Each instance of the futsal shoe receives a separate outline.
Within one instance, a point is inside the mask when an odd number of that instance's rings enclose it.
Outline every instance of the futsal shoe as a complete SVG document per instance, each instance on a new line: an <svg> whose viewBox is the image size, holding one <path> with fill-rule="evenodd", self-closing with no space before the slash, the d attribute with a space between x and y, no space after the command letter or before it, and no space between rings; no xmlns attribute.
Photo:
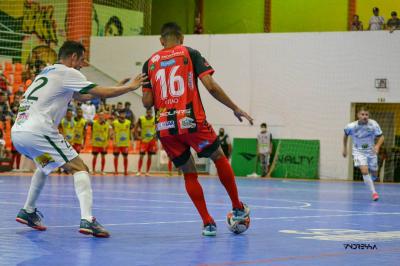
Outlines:
<svg viewBox="0 0 400 266"><path fill-rule="evenodd" d="M235 208L234 207L232 211L233 215L232 220L235 221L242 221L246 219L250 214L250 210L248 206L244 203L242 201L243 208L241 209Z"/></svg>
<svg viewBox="0 0 400 266"><path fill-rule="evenodd" d="M377 194L376 192L372 194L372 197L373 201L378 201L379 199L379 197L378 192Z"/></svg>
<svg viewBox="0 0 400 266"><path fill-rule="evenodd" d="M205 236L216 236L217 230L216 224L210 224L212 223L204 225L202 232L202 235Z"/></svg>
<svg viewBox="0 0 400 266"><path fill-rule="evenodd" d="M109 232L99 223L97 221L95 217L93 217L91 222L85 219L81 219L79 232L83 234L89 235L93 235L94 237L98 237L107 238L110 236Z"/></svg>
<svg viewBox="0 0 400 266"><path fill-rule="evenodd" d="M44 226L42 222L41 217L43 218L43 216L41 212L39 212L35 207L35 211L32 213L28 213L25 209L21 209L18 214L16 218L17 223L18 222L26 225L40 231L44 231L48 228Z"/></svg>
<svg viewBox="0 0 400 266"><path fill-rule="evenodd" d="M136 173L136 176L142 176L142 173L140 171Z"/></svg>

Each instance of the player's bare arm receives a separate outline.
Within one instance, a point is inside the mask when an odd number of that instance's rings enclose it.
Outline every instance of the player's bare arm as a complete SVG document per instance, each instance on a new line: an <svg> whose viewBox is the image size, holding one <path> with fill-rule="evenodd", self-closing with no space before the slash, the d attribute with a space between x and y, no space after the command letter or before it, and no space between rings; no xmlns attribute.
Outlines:
<svg viewBox="0 0 400 266"><path fill-rule="evenodd" d="M144 74L140 74L135 77L131 79L130 80L129 82L124 84L125 85L109 87L97 86L92 89L88 91L89 94L100 98L110 98L119 96L128 92L134 91L143 85L147 84L146 80L147 78Z"/></svg>
<svg viewBox="0 0 400 266"><path fill-rule="evenodd" d="M378 154L381 147L384 142L384 136L382 135L377 138L377 143L375 145L375 153Z"/></svg>
<svg viewBox="0 0 400 266"><path fill-rule="evenodd" d="M347 157L347 148L348 136L345 134L343 138L343 149L342 153L343 157Z"/></svg>
<svg viewBox="0 0 400 266"><path fill-rule="evenodd" d="M238 107L229 97L212 77L212 76L208 74L200 78L203 84L211 95L217 100L232 110L233 110L234 114L238 119L238 120L242 122L242 117L246 118L250 123L252 126L253 124L253 118L252 118L245 112Z"/></svg>
<svg viewBox="0 0 400 266"><path fill-rule="evenodd" d="M135 139L139 140L141 139L140 136L139 132L141 129L141 123L139 118L136 124L135 123L134 131L134 135Z"/></svg>

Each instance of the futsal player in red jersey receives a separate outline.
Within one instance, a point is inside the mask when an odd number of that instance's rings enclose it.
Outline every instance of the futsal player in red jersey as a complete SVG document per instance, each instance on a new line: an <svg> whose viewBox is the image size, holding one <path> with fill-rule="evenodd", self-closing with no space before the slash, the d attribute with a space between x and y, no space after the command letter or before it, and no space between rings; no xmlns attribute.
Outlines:
<svg viewBox="0 0 400 266"><path fill-rule="evenodd" d="M201 100L197 84L199 79L214 98L231 109L236 117L241 121L243 116L252 124L253 120L248 114L240 109L226 94L212 77L213 69L197 50L182 45L183 41L183 35L179 26L175 23L167 23L162 26L160 39L163 49L153 54L144 64L143 71L148 76L150 83L143 86L143 103L146 108L154 106L156 115L155 121L157 134L166 152L177 168L181 169L184 174L186 191L197 209L203 221L203 227L202 234L206 236L215 236L217 227L214 220L208 212L202 188L199 182L194 160L190 151L190 146L197 152L199 157L210 157L214 162L221 182L225 188L232 202L232 209L234 220L242 221L248 218L250 211L248 207L240 201L233 171L219 144L218 138L211 125L207 122L205 112Z"/></svg>

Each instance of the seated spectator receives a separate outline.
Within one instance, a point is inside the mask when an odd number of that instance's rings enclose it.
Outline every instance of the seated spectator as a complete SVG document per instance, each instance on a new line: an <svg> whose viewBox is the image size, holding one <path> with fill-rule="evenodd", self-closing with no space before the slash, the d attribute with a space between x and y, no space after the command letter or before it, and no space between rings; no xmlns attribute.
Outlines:
<svg viewBox="0 0 400 266"><path fill-rule="evenodd" d="M400 20L397 16L397 12L396 11L392 11L391 13L391 17L387 22L387 27L391 33L395 30L399 30L400 28Z"/></svg>
<svg viewBox="0 0 400 266"><path fill-rule="evenodd" d="M2 71L0 71L0 90L3 91L7 91L8 89L8 83L7 79L4 75Z"/></svg>
<svg viewBox="0 0 400 266"><path fill-rule="evenodd" d="M2 158L6 157L6 143L4 139L4 135L3 130L0 130L0 158Z"/></svg>
<svg viewBox="0 0 400 266"><path fill-rule="evenodd" d="M385 20L383 16L379 16L379 9L378 7L374 7L373 9L373 13L374 15L370 18L368 30L372 31L381 30L385 29Z"/></svg>
<svg viewBox="0 0 400 266"><path fill-rule="evenodd" d="M359 16L354 14L352 23L351 27L351 31L363 31L363 23L359 20Z"/></svg>
<svg viewBox="0 0 400 266"><path fill-rule="evenodd" d="M131 109L130 110L131 104L130 102L125 102L125 106L124 110L126 114L126 118L132 122L133 124L135 121L135 117Z"/></svg>

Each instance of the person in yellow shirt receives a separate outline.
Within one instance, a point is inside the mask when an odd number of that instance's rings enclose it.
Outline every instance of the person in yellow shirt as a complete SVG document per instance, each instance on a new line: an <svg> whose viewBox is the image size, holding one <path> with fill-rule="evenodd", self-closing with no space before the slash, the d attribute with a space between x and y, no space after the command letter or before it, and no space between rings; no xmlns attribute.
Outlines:
<svg viewBox="0 0 400 266"><path fill-rule="evenodd" d="M100 152L101 154L101 173L104 174L105 162L105 155L107 154L107 150L111 131L110 128L111 128L110 124L106 121L104 112L100 111L98 114L98 118L93 121L92 130L92 155L93 153L92 165L93 173L96 173L96 169L97 157Z"/></svg>
<svg viewBox="0 0 400 266"><path fill-rule="evenodd" d="M62 119L60 124L59 126L59 130L60 132L69 143L69 144L73 144L74 130L75 126L75 122L73 118L73 114L71 109L68 109L66 113L66 116Z"/></svg>
<svg viewBox="0 0 400 266"><path fill-rule="evenodd" d="M83 112L81 108L77 108L76 113L77 111L77 115L74 119L75 123L74 132L74 136L72 141L73 143L73 148L77 151L78 155L82 149L83 149L85 141L87 121L83 118Z"/></svg>
<svg viewBox="0 0 400 266"><path fill-rule="evenodd" d="M131 121L126 118L125 112L119 112L117 119L113 121L112 125L114 138L114 146L113 150L114 158L114 162L115 174L118 175L118 157L121 152L123 157L124 171L125 176L129 173L127 171L128 165L128 152L130 144L130 140L132 139L133 129L131 125Z"/></svg>
<svg viewBox="0 0 400 266"><path fill-rule="evenodd" d="M141 141L140 146L140 157L138 163L138 169L137 176L141 176L141 170L143 162L143 158L147 152L147 159L146 176L149 176L149 172L151 165L151 156L157 152L157 145L155 123L155 118L151 108L146 110L146 115L140 116L135 126L135 137Z"/></svg>

